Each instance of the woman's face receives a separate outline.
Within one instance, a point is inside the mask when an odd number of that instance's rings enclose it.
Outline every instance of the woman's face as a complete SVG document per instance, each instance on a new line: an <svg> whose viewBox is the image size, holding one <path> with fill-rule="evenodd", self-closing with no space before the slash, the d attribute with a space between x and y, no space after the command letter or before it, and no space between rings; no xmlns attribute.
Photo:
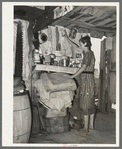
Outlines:
<svg viewBox="0 0 122 149"><path fill-rule="evenodd" d="M86 44L83 44L80 40L79 45L81 49L84 49L85 45Z"/></svg>

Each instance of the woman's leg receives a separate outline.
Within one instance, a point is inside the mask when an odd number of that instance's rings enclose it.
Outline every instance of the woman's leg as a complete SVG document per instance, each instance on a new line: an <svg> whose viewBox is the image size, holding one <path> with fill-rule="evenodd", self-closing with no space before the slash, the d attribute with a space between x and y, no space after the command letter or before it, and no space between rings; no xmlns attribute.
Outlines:
<svg viewBox="0 0 122 149"><path fill-rule="evenodd" d="M70 128L73 128L74 126L73 114L72 116L69 112L69 122Z"/></svg>
<svg viewBox="0 0 122 149"><path fill-rule="evenodd" d="M91 114L90 117L90 126L89 127L90 129L94 129L94 115L96 114Z"/></svg>
<svg viewBox="0 0 122 149"><path fill-rule="evenodd" d="M84 127L85 131L87 131L88 133L89 129L89 115L84 115Z"/></svg>

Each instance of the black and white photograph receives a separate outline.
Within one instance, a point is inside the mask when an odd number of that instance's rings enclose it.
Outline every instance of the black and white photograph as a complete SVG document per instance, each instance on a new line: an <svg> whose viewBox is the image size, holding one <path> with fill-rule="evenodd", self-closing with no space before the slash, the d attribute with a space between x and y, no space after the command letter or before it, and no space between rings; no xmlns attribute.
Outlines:
<svg viewBox="0 0 122 149"><path fill-rule="evenodd" d="M119 2L35 2L3 2L2 5L2 28L3 34L2 47L3 85L2 108L2 146L35 147L115 147L119 147L119 123L120 119L119 114Z"/></svg>

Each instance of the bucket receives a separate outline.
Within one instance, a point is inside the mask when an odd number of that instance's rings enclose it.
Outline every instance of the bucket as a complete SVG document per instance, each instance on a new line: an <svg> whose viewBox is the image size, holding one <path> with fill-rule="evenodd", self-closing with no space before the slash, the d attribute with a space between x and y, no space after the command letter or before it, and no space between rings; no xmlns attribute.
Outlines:
<svg viewBox="0 0 122 149"><path fill-rule="evenodd" d="M69 127L68 116L60 116L62 117L57 117L47 118L43 118L44 123L46 131L49 133L56 134L65 132L69 131Z"/></svg>
<svg viewBox="0 0 122 149"><path fill-rule="evenodd" d="M28 143L30 137L31 125L32 121L31 110L29 98L28 93L26 90L25 92L22 92L24 93L14 95L13 106L13 143Z"/></svg>
<svg viewBox="0 0 122 149"><path fill-rule="evenodd" d="M64 107L59 111L56 109L50 109L44 108L44 117L46 118L57 117L61 116L59 117L64 116L68 115L67 114L67 108L64 108Z"/></svg>

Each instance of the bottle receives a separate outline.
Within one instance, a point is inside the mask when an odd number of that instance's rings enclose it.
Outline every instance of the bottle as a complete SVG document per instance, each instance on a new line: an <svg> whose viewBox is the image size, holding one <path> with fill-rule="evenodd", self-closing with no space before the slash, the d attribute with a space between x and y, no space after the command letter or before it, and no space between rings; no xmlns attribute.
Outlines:
<svg viewBox="0 0 122 149"><path fill-rule="evenodd" d="M34 56L34 62L36 63L40 63L39 50L37 49L35 49Z"/></svg>

